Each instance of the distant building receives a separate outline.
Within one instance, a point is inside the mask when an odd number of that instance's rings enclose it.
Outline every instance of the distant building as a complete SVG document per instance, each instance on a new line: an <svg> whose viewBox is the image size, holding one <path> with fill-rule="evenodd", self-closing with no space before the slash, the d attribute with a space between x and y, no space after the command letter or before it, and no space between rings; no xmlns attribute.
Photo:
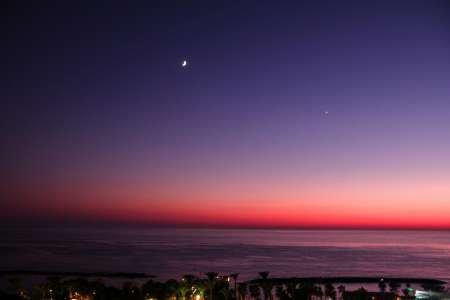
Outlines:
<svg viewBox="0 0 450 300"><path fill-rule="evenodd" d="M420 291L415 291L415 295L407 296L399 296L392 292L370 292L362 288L355 291L345 291L343 294L343 300L450 300L450 293L446 292Z"/></svg>
<svg viewBox="0 0 450 300"><path fill-rule="evenodd" d="M442 292L426 291L416 291L415 294L415 299L420 300L450 300L450 293L446 292Z"/></svg>

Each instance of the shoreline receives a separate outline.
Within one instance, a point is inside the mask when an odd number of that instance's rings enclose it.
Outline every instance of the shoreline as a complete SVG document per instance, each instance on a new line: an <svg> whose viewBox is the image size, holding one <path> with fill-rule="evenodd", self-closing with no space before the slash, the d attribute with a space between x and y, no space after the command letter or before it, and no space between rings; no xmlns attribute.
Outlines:
<svg viewBox="0 0 450 300"><path fill-rule="evenodd" d="M328 283L344 283L348 284L365 283L378 283L382 280L386 282L406 283L415 284L446 284L449 282L439 279L431 278L409 277L387 277L379 276L381 277L365 276L327 276L325 277L273 277L269 278L272 282L281 284L287 282L298 282L321 283L325 284ZM260 279L249 280L248 282L258 282Z"/></svg>
<svg viewBox="0 0 450 300"><path fill-rule="evenodd" d="M268 279L272 282L281 284L287 282L304 282L324 284L329 283L345 283L349 284L364 283L378 283L382 280L388 282L419 284L447 284L448 282L440 279L415 277L391 277L357 276L335 276L313 277L293 277L271 277ZM49 276L72 277L97 277L114 278L135 279L156 278L157 276L144 273L111 272L77 272L43 271L19 270L14 270L10 271L0 271L0 277L9 276ZM255 283L261 279L256 279L248 280L242 282Z"/></svg>

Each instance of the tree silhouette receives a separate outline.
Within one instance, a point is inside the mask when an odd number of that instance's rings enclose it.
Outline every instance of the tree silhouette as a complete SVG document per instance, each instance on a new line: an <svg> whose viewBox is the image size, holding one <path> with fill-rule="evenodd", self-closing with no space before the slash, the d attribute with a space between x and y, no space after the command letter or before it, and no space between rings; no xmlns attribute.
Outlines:
<svg viewBox="0 0 450 300"><path fill-rule="evenodd" d="M229 300L231 293L230 294L229 282L226 280L221 280L216 282L216 288L218 292L218 293L222 295L224 300Z"/></svg>
<svg viewBox="0 0 450 300"><path fill-rule="evenodd" d="M18 296L18 297L22 299L26 299L29 298L28 292L27 291L24 287L20 278L9 278L9 281L8 279L11 289L12 293Z"/></svg>
<svg viewBox="0 0 450 300"><path fill-rule="evenodd" d="M320 299L322 299L324 295L324 293L321 286L317 285L313 285L312 290L312 294L310 294Z"/></svg>
<svg viewBox="0 0 450 300"><path fill-rule="evenodd" d="M389 284L390 291L396 294L398 293L399 289L401 286L398 282L394 281L390 281Z"/></svg>
<svg viewBox="0 0 450 300"><path fill-rule="evenodd" d="M327 283L325 286L325 296L330 299L335 300L336 300L336 290L332 283Z"/></svg>
<svg viewBox="0 0 450 300"><path fill-rule="evenodd" d="M164 299L167 297L166 292L166 288L165 284L151 280L148 281L142 285L141 290L142 294L145 298L146 299L150 298L157 299Z"/></svg>
<svg viewBox="0 0 450 300"><path fill-rule="evenodd" d="M178 285L177 294L179 299L182 300L186 300L186 296L192 291L192 289L191 285L187 284L186 282L182 282L182 283Z"/></svg>
<svg viewBox="0 0 450 300"><path fill-rule="evenodd" d="M129 281L124 283L122 289L122 294L123 294L125 299L135 300L139 300L141 297L141 291L139 287L133 282Z"/></svg>
<svg viewBox="0 0 450 300"><path fill-rule="evenodd" d="M264 300L273 300L273 296L272 291L273 287L273 283L268 279L269 273L268 271L263 271L265 272L259 272L260 277L260 284L263 291L264 296Z"/></svg>
<svg viewBox="0 0 450 300"><path fill-rule="evenodd" d="M166 298L174 300L177 298L178 289L179 283L174 279L170 279L165 282L165 292Z"/></svg>
<svg viewBox="0 0 450 300"><path fill-rule="evenodd" d="M262 299L261 298L260 286L256 283L249 285L249 287L250 295L253 299L258 300Z"/></svg>
<svg viewBox="0 0 450 300"><path fill-rule="evenodd" d="M218 273L214 272L209 272L204 274L207 276L207 280L208 294L209 295L208 300L213 300L214 290L215 286L217 281Z"/></svg>
<svg viewBox="0 0 450 300"><path fill-rule="evenodd" d="M246 300L247 295L248 291L248 284L242 282L238 284L238 300Z"/></svg>
<svg viewBox="0 0 450 300"><path fill-rule="evenodd" d="M344 285L340 284L342 285L339 285L337 289L338 289L340 295L340 299L343 299L343 295L346 289Z"/></svg>
<svg viewBox="0 0 450 300"><path fill-rule="evenodd" d="M237 279L239 275L239 273L232 273L234 274L230 274L230 276L233 280L234 284L234 291L235 299L237 300L239 299L239 295L237 289Z"/></svg>

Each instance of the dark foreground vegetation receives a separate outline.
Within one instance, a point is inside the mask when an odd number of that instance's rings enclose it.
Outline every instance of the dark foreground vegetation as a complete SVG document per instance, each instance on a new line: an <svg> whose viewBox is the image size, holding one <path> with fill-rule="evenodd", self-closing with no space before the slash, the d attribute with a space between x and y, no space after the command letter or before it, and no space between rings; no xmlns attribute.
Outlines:
<svg viewBox="0 0 450 300"><path fill-rule="evenodd" d="M269 277L269 272L260 272L258 278L248 281L238 281L238 273L222 276L214 272L205 273L202 278L191 275L185 275L179 280L171 279L165 282L154 281L149 275L138 273L87 273L14 271L16 272L0 272L1 276L24 275L42 275L49 276L46 282L35 285L30 289L25 288L19 277L8 277L8 286L0 292L0 299L73 300L119 300L123 299L140 300L272 300L276 299L285 300L361 300L414 299L415 292L410 284L420 284L425 291L445 292L444 281L429 279L403 278L345 277L273 278ZM346 291L345 283L378 283L380 293L370 293L362 288L352 292ZM102 278L114 278L121 277L126 279L121 288L105 284ZM129 279L144 278L148 279L144 284L138 284ZM82 276L99 278L92 280L82 278Z"/></svg>

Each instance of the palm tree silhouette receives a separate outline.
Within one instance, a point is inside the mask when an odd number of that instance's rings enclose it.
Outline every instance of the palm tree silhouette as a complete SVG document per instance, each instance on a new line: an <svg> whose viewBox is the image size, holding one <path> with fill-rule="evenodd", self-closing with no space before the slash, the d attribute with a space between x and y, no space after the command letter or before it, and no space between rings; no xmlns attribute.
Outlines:
<svg viewBox="0 0 450 300"><path fill-rule="evenodd" d="M328 299L336 300L336 290L332 283L327 283L325 286L325 297L330 298Z"/></svg>
<svg viewBox="0 0 450 300"><path fill-rule="evenodd" d="M247 283L241 282L238 286L238 296L237 300L246 300L247 294L247 287L248 287Z"/></svg>
<svg viewBox="0 0 450 300"><path fill-rule="evenodd" d="M183 283L178 286L177 293L178 295L180 300L186 300L187 293L188 294L191 290L191 286L185 283Z"/></svg>
<svg viewBox="0 0 450 300"><path fill-rule="evenodd" d="M209 295L208 300L213 300L214 289L216 284L217 276L218 278L218 273L214 272L208 272L204 274L207 276L207 284Z"/></svg>
<svg viewBox="0 0 450 300"><path fill-rule="evenodd" d="M233 280L234 284L234 288L235 298L237 300L239 299L239 297L237 289L237 279L239 275L239 273L232 273L234 274L230 274L230 276Z"/></svg>
<svg viewBox="0 0 450 300"><path fill-rule="evenodd" d="M230 293L229 282L225 280L220 280L216 285L219 292L223 297L224 300L229 300L230 296Z"/></svg>
<svg viewBox="0 0 450 300"><path fill-rule="evenodd" d="M346 289L344 285L340 284L342 285L339 285L337 289L338 289L340 295L340 299L343 299L344 293Z"/></svg>
<svg viewBox="0 0 450 300"><path fill-rule="evenodd" d="M262 271L264 272L259 272L260 278L261 276L260 281L261 287L263 291L264 296L264 300L273 300L273 296L272 292L273 286L272 282L268 279L269 273L268 271Z"/></svg>
<svg viewBox="0 0 450 300"><path fill-rule="evenodd" d="M321 286L319 285L313 285L312 290L313 290L312 295L320 299L322 299L324 295L324 293Z"/></svg>
<svg viewBox="0 0 450 300"><path fill-rule="evenodd" d="M177 280L173 279L170 279L166 281L165 286L165 290L164 292L167 298L172 300L176 300L178 293L178 288L179 284Z"/></svg>
<svg viewBox="0 0 450 300"><path fill-rule="evenodd" d="M261 293L260 290L260 286L258 284L254 283L249 286L250 296L256 300L260 300Z"/></svg>
<svg viewBox="0 0 450 300"><path fill-rule="evenodd" d="M206 286L204 280L201 280L199 279L195 281L194 285L194 289L193 291L196 297L198 296L198 300L204 300L205 290L206 292ZM194 299L197 300L197 298Z"/></svg>
<svg viewBox="0 0 450 300"><path fill-rule="evenodd" d="M297 284L293 285L291 289L292 289L293 298L295 299L306 300L310 300L314 298L322 295L322 291L321 288L313 283L309 282L301 282L297 288Z"/></svg>

